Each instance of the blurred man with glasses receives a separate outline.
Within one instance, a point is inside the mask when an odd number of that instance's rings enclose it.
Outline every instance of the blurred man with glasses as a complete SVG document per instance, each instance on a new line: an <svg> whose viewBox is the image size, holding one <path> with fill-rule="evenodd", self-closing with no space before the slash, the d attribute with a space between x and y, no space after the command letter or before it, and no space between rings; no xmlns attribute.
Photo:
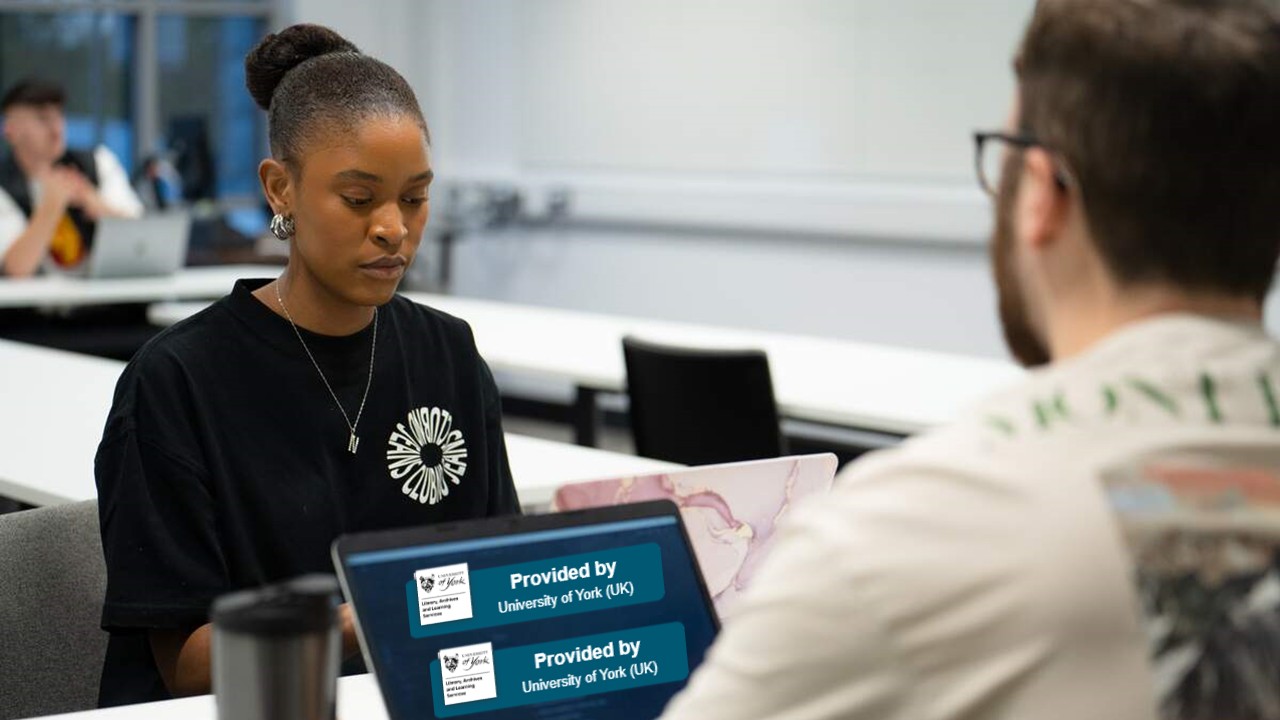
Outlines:
<svg viewBox="0 0 1280 720"><path fill-rule="evenodd" d="M1280 348L1260 322L1280 254L1280 10L1268 0L1040 0L1016 58L1017 93L1007 129L977 134L979 178L996 205L991 254L1002 322L1010 349L1031 371L1023 382L987 400L955 425L862 460L843 472L831 497L799 510L702 666L665 718L902 719L1280 718Z"/></svg>
<svg viewBox="0 0 1280 720"><path fill-rule="evenodd" d="M14 84L0 100L4 135L10 151L0 165L0 277L27 277L46 267L68 269L77 268L87 255L97 220L106 217L137 217L144 209L118 159L105 146L90 151L68 150L65 137L64 92L57 84L31 79Z"/></svg>

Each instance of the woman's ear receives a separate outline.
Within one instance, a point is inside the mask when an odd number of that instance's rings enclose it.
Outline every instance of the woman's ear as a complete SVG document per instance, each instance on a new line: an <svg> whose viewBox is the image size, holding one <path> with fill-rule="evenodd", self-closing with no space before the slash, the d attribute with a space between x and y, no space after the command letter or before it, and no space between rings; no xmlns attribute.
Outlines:
<svg viewBox="0 0 1280 720"><path fill-rule="evenodd" d="M291 215L293 204L294 181L292 175L284 164L277 160L269 158L261 162L258 169L259 178L265 195L274 214Z"/></svg>

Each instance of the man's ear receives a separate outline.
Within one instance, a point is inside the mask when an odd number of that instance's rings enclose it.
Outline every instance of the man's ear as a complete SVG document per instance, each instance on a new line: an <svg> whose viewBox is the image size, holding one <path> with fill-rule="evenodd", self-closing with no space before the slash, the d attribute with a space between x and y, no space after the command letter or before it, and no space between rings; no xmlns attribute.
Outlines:
<svg viewBox="0 0 1280 720"><path fill-rule="evenodd" d="M1054 158L1042 148L1029 148L1023 152L1023 167L1020 179L1017 206L1021 239L1034 250L1042 250L1062 235L1067 222L1070 200L1070 196L1059 182Z"/></svg>
<svg viewBox="0 0 1280 720"><path fill-rule="evenodd" d="M268 158L261 162L258 169L259 178L265 195L272 209L273 213L287 215L292 214L294 187L294 179L288 168L278 160Z"/></svg>

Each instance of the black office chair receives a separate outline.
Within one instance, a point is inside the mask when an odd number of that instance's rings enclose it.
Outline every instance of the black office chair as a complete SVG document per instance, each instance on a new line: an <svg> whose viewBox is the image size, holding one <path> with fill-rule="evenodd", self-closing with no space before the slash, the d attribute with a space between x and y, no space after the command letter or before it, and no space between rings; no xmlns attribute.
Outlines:
<svg viewBox="0 0 1280 720"><path fill-rule="evenodd" d="M786 454L766 353L756 350L731 351L686 349L655 344L628 337L622 341L626 363L631 426L638 455L689 465L696 465L777 457Z"/></svg>
<svg viewBox="0 0 1280 720"><path fill-rule="evenodd" d="M169 146L175 155L174 165L181 179L183 199L192 202L215 197L217 189L217 174L216 161L212 151L207 117L203 115L183 115L169 118Z"/></svg>

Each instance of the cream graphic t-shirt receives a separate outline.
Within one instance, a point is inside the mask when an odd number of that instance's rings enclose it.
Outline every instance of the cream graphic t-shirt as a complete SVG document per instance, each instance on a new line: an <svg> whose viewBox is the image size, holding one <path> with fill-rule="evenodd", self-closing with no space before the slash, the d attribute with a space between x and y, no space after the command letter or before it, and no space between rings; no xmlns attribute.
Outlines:
<svg viewBox="0 0 1280 720"><path fill-rule="evenodd" d="M1031 373L1023 383L987 401L956 425L856 463L842 473L831 496L797 509L777 546L690 686L669 705L665 718L909 719L1280 718L1280 393L1280 346L1257 326L1175 314L1134 324L1110 336L1080 357Z"/></svg>

